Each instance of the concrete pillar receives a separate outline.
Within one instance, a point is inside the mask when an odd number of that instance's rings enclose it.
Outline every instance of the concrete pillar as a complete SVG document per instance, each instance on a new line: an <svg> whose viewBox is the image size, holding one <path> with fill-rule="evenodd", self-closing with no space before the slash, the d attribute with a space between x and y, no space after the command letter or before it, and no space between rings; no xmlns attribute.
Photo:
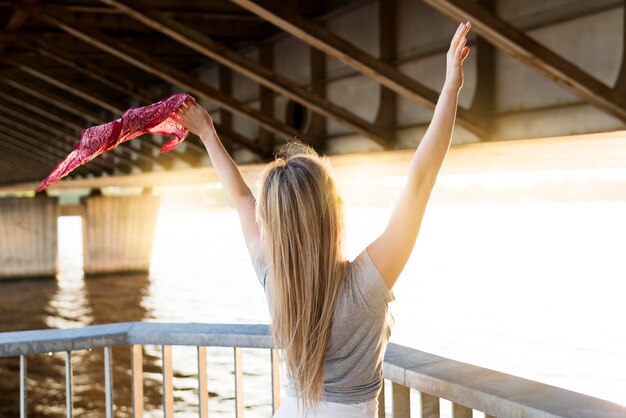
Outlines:
<svg viewBox="0 0 626 418"><path fill-rule="evenodd" d="M83 223L83 243L84 271L86 275L93 274L128 272L145 272L149 271L151 252L160 198L145 194L140 196L91 196L83 199L84 210Z"/></svg>
<svg viewBox="0 0 626 418"><path fill-rule="evenodd" d="M57 272L57 231L58 199L39 195L34 198L0 198L0 279L9 278L47 276L54 277Z"/></svg>

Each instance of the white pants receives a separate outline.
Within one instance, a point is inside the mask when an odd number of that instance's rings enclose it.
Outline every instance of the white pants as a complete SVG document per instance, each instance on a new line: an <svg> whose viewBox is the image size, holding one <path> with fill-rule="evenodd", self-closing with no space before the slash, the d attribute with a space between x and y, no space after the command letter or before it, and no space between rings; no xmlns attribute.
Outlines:
<svg viewBox="0 0 626 418"><path fill-rule="evenodd" d="M377 418L378 414L378 397L369 401L352 404L348 404L322 401L319 405L315 416L311 410L306 417L303 413L302 406L295 397L287 396L281 399L279 410L273 415L273 418L369 418Z"/></svg>

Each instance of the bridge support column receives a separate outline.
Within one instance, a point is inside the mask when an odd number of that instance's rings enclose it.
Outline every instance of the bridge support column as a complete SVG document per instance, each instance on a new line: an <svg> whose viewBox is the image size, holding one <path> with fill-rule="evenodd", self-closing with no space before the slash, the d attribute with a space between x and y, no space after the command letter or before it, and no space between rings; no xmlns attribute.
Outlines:
<svg viewBox="0 0 626 418"><path fill-rule="evenodd" d="M149 270L151 253L160 199L151 195L145 194L140 196L92 196L83 199L84 210L83 223L83 267L86 275L128 272L145 272Z"/></svg>
<svg viewBox="0 0 626 418"><path fill-rule="evenodd" d="M48 276L53 277L57 274L57 231L58 199L39 195L34 198L0 198L0 279L9 278Z"/></svg>

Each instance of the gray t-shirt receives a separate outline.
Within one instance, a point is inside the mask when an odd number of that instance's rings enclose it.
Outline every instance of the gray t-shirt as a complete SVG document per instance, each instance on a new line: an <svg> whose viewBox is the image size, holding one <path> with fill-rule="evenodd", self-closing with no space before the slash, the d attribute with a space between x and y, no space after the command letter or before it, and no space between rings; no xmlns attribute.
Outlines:
<svg viewBox="0 0 626 418"><path fill-rule="evenodd" d="M324 400L331 402L346 403L360 403L376 398L382 386L384 353L394 324L393 316L388 308L388 303L395 300L394 291L389 291L382 277L365 249L353 261L349 261L344 282L340 292L334 314L330 338L325 361L324 390ZM261 255L254 260L254 267L260 282L264 287L266 298L269 304L268 270L265 258ZM296 396L293 382L288 381L287 395Z"/></svg>

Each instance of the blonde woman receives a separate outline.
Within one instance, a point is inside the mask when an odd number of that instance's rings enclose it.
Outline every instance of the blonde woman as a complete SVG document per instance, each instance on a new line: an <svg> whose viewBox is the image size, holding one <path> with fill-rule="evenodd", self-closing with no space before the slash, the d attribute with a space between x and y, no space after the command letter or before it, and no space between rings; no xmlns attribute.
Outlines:
<svg viewBox="0 0 626 418"><path fill-rule="evenodd" d="M287 367L288 390L275 417L283 418L310 417L378 417L378 396L382 386L384 354L393 323L388 313L388 303L395 299L392 288L404 267L414 246L426 206L437 176L449 148L456 115L458 94L463 84L463 62L469 52L466 36L471 26L469 22L458 26L447 54L446 79L430 124L410 164L407 182L395 205L385 230L352 261L345 260L343 244L343 204L326 159L299 141L290 141L275 160L268 164L262 173L258 202L244 181L236 165L222 146L208 114L200 105L186 104L177 111L176 117L184 126L202 138L214 167L236 207L254 268L265 291L270 310L272 336Z"/></svg>

